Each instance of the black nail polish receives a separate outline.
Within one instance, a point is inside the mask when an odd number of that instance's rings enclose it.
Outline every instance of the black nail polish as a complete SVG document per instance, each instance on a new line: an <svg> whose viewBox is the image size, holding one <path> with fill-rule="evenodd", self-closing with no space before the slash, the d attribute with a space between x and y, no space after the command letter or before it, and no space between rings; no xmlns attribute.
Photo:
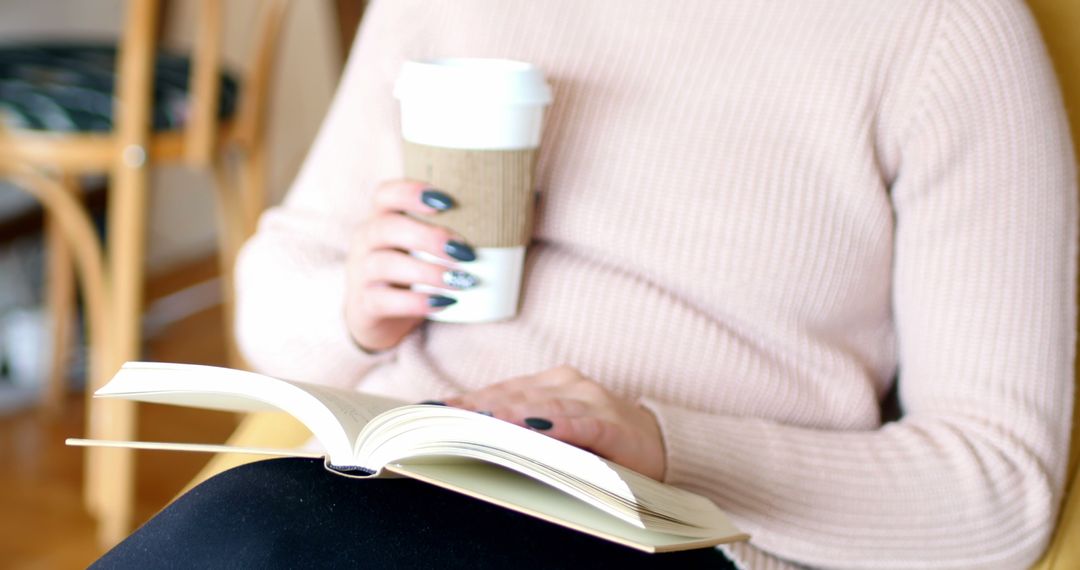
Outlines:
<svg viewBox="0 0 1080 570"><path fill-rule="evenodd" d="M450 240L445 245L444 250L448 255L457 260L465 262L476 261L476 255L473 249L468 245L460 241Z"/></svg>
<svg viewBox="0 0 1080 570"><path fill-rule="evenodd" d="M540 431L545 431L553 427L553 423L549 420L543 418L533 417L525 418L524 423L531 428Z"/></svg>
<svg viewBox="0 0 1080 570"><path fill-rule="evenodd" d="M440 191L433 189L425 189L421 195L421 201L426 205L440 211L445 211L455 206L454 201L450 196Z"/></svg>
<svg viewBox="0 0 1080 570"><path fill-rule="evenodd" d="M452 288L462 290L472 288L478 284L478 279L473 275L467 272L459 270L448 270L442 274L442 280L445 285Z"/></svg>
<svg viewBox="0 0 1080 570"><path fill-rule="evenodd" d="M443 406L447 406L446 402L434 400L425 400L418 403L418 405L428 405Z"/></svg>
<svg viewBox="0 0 1080 570"><path fill-rule="evenodd" d="M455 304L457 300L448 296L438 295L432 295L428 297L428 302L429 306L436 308L446 307Z"/></svg>

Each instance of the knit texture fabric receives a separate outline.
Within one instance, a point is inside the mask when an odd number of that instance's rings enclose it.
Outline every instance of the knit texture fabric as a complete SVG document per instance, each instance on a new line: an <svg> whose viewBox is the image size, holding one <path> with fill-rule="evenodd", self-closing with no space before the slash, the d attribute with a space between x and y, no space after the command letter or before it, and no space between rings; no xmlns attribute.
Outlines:
<svg viewBox="0 0 1080 570"><path fill-rule="evenodd" d="M1061 98L1037 28L1020 0L682 0L673 3L644 0L394 0L372 4L331 111L285 204L268 212L239 259L237 335L245 357L261 372L418 400L452 395L507 378L569 363L625 398L638 399L656 414L666 440L668 482L707 495L754 538L730 551L745 567L927 568L1022 567L1037 558L1048 540L1062 494L1073 394L1077 202L1076 172ZM527 262L521 314L512 321L485 325L426 324L391 353L370 357L351 344L343 319L346 252L378 182L402 176L401 143L392 83L405 59L446 56L503 57L538 63L555 88L538 163L539 211ZM882 424L881 400L896 380L903 419Z"/></svg>

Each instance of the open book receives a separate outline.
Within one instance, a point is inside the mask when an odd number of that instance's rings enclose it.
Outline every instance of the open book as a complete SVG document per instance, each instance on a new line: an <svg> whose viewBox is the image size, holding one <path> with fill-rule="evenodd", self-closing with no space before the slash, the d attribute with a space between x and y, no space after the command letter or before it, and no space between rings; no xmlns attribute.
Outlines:
<svg viewBox="0 0 1080 570"><path fill-rule="evenodd" d="M278 379L254 373L215 367L159 363L129 362L95 396L232 411L282 410L306 425L326 450L325 463L334 472L353 477L410 477L647 552L677 551L749 539L711 501L700 496L656 481L570 445L522 427L470 411L438 405L417 405L342 389ZM152 449L245 453L311 457L302 451L236 447L202 444L133 442L69 439L67 444Z"/></svg>

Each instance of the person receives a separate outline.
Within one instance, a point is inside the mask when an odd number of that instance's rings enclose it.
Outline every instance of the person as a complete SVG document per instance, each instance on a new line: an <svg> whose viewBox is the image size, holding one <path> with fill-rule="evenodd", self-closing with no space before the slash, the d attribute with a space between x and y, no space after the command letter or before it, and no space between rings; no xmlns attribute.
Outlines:
<svg viewBox="0 0 1080 570"><path fill-rule="evenodd" d="M1048 541L1063 492L1072 401L1077 223L1076 172L1062 102L1037 26L1021 0L838 0L823 2L402 0L372 3L327 120L284 204L267 212L239 259L237 335L246 360L261 372L414 400L440 399L534 428L716 501L753 539L722 550L742 567L1019 568L1034 562ZM467 244L443 228L405 216L452 207L454 197L421 181L401 180L401 145L392 82L406 59L459 55L516 59L540 65L555 88L537 168L540 196L518 317L501 323L460 325L424 321L445 302L407 289L413 283L441 284L444 269L404 254L419 249L451 261ZM520 545L475 537L495 562L533 556ZM881 411L892 390L901 414L891 419Z"/></svg>

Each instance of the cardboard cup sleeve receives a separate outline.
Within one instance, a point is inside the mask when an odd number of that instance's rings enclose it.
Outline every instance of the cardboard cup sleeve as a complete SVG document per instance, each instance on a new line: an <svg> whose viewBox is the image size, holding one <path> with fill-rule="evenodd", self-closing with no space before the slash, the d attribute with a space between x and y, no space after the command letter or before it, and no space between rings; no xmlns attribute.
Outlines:
<svg viewBox="0 0 1080 570"><path fill-rule="evenodd" d="M504 150L482 150L438 147L404 141L404 173L406 178L425 181L433 187L450 195L456 203L451 210L428 216L420 215L414 216L428 223L439 225L458 233L473 247L496 248L526 246L531 237L535 205L533 182L537 152L536 148Z"/></svg>

